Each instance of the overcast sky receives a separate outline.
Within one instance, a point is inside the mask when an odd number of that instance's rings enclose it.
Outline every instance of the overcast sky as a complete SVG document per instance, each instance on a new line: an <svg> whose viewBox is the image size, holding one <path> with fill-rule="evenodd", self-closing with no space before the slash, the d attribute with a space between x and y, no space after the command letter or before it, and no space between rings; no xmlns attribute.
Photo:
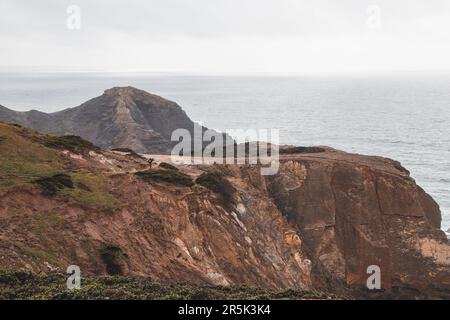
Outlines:
<svg viewBox="0 0 450 320"><path fill-rule="evenodd" d="M307 0L70 0L0 0L0 66L1 70L20 69L25 70L187 72L265 72L330 73L421 72L450 71L450 0ZM80 29L72 29L77 20L76 15L66 13L70 4L80 7Z"/></svg>

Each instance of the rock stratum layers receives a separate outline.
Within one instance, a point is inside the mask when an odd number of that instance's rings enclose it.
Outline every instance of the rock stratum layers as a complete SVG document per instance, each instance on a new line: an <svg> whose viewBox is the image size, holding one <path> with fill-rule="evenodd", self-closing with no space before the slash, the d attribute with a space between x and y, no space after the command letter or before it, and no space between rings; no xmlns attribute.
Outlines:
<svg viewBox="0 0 450 320"><path fill-rule="evenodd" d="M388 159L349 154L327 148L322 152L282 155L279 173L272 176L261 176L258 166L240 165L184 165L174 169L159 167L132 153L98 150L87 144L75 149L55 142L55 138L13 125L0 124L0 270L28 270L39 273L64 272L68 265L79 265L84 275L117 274L149 277L160 282L188 282L225 286L241 284L278 289L322 290L359 298L384 297L403 298L450 298L450 245L440 227L440 214L438 206L414 181L399 163ZM379 265L381 272L382 290L370 291L366 289L367 269L371 265ZM221 176L221 185L211 188L199 183L186 183L186 178L194 180L206 171ZM157 179L144 179L149 170L157 170Z"/></svg>

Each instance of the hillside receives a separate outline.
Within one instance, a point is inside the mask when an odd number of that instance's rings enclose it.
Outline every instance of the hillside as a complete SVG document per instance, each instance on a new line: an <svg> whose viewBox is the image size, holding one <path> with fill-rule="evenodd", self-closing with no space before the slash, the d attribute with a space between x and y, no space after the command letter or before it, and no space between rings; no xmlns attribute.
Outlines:
<svg viewBox="0 0 450 320"><path fill-rule="evenodd" d="M450 297L450 246L440 227L440 213L437 204L419 187L399 163L388 159L348 154L332 149L295 149L282 155L280 171L274 176L262 177L257 166L239 165L185 165L176 167L156 162L151 167L145 158L130 152L104 151L77 137L54 137L11 124L0 124L0 270L9 274L20 271L42 274L64 273L67 266L74 264L81 267L83 277L91 279L103 275L143 278L166 284L179 282L204 286L234 287L243 285L278 291L290 289L303 292L319 291L359 298L372 297ZM382 291L371 292L365 288L367 265L379 265L382 272Z"/></svg>
<svg viewBox="0 0 450 320"><path fill-rule="evenodd" d="M0 106L0 121L14 123L43 132L58 135L77 135L103 148L130 148L137 152L144 153L154 153L169 154L174 144L171 140L171 135L174 130L180 128L186 129L193 135L194 126L200 126L191 121L181 107L175 103L160 97L132 87L115 87L105 91L103 95L92 99L76 107L53 113L48 114L34 110L26 112L19 112Z"/></svg>

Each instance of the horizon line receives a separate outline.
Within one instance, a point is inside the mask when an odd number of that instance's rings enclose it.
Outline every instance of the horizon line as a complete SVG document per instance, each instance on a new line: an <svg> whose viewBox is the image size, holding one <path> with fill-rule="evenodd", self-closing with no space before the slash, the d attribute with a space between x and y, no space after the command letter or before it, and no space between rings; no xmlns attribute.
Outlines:
<svg viewBox="0 0 450 320"><path fill-rule="evenodd" d="M160 71L138 70L94 70L68 69L64 70L60 68L23 67L15 68L0 66L0 74L27 74L34 75L43 74L103 74L142 75L189 76L272 76L295 77L303 76L306 77L368 77L391 76L395 77L410 76L414 75L419 76L450 76L450 70L399 70L387 71L383 70L377 71L357 71L341 72L337 71L325 72L320 71L314 72L288 71L188 71L178 70Z"/></svg>

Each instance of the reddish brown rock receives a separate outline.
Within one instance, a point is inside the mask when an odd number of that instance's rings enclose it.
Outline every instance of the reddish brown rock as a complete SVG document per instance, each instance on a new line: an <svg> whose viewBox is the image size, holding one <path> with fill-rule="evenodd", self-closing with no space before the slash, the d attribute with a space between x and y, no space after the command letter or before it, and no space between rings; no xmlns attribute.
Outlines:
<svg viewBox="0 0 450 320"><path fill-rule="evenodd" d="M285 157L279 173L269 179L269 189L275 203L291 224L296 227L308 250L312 255L312 260L318 263L337 281L343 281L353 288L366 286L368 265L378 265L381 270L382 287L386 294L397 296L419 297L429 295L438 297L450 295L450 246L444 234L440 229L440 213L439 208L432 198L423 191L397 162L387 159L348 154L327 148L327 152L314 154ZM312 271L323 272L323 268Z"/></svg>
<svg viewBox="0 0 450 320"><path fill-rule="evenodd" d="M148 162L138 156L121 152L93 151L75 154L67 150L53 149L40 144L45 137L24 128L0 124L0 152L3 170L0 182L0 269L40 272L65 271L70 264L80 265L83 275L114 273L147 277L164 282L188 282L221 285L245 284L270 288L320 289L357 297L431 298L450 297L450 246L443 232L439 230L440 214L437 204L423 191L397 162L382 158L347 154L328 148L323 152L282 155L279 173L273 176L262 177L257 166L179 166L180 170L194 179L205 171L214 170L231 184L224 195L196 184L190 187L165 182L145 181L133 173L148 169ZM74 179L73 189L64 190L53 196L46 195L22 172L48 170L50 163ZM369 292L365 286L370 264L381 267L382 292ZM16 166L26 162L27 166Z"/></svg>

